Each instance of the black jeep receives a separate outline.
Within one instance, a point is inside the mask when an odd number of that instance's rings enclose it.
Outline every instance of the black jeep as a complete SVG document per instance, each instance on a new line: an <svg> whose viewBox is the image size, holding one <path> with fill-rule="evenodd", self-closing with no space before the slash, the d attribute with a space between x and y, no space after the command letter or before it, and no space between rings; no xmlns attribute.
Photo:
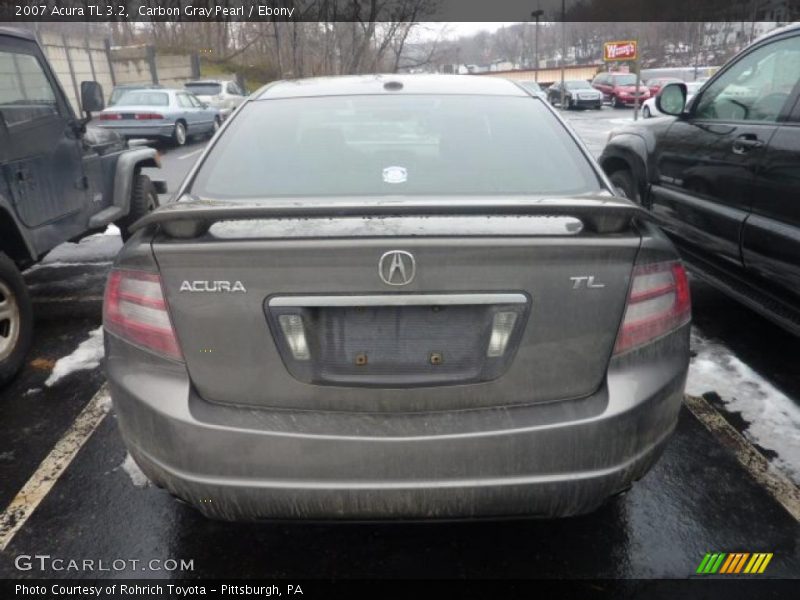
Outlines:
<svg viewBox="0 0 800 600"><path fill-rule="evenodd" d="M158 193L167 191L162 183L152 181L141 172L142 168L160 166L155 149L144 147L131 149L116 133L87 125L91 113L103 110L103 91L97 82L82 82L81 100L85 118L76 116L34 36L25 31L0 27L0 386L8 381L22 365L32 339L32 305L20 271L41 259L56 246L66 241L74 241L114 223L120 227L123 237L132 223L158 205Z"/></svg>

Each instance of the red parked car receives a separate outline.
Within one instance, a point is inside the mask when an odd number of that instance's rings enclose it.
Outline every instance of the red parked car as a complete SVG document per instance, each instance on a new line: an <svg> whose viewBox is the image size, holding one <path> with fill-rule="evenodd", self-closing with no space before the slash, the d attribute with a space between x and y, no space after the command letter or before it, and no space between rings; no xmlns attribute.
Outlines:
<svg viewBox="0 0 800 600"><path fill-rule="evenodd" d="M603 93L603 97L604 101L610 101L615 108L634 105L636 96L638 96L640 105L650 97L650 92L645 85L640 84L638 90L636 87L636 75L629 73L607 73L599 73L592 82L592 86Z"/></svg>
<svg viewBox="0 0 800 600"><path fill-rule="evenodd" d="M649 80L648 80L646 84L650 92L650 96L653 97L658 94L658 93L663 86L669 83L682 83L683 80L676 78L654 78Z"/></svg>

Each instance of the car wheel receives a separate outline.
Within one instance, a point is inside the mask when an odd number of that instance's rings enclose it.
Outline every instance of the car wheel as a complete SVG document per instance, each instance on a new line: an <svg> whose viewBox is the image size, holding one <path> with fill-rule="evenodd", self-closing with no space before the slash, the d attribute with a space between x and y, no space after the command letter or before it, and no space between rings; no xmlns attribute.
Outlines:
<svg viewBox="0 0 800 600"><path fill-rule="evenodd" d="M158 195L152 182L148 176L139 173L134 176L131 195L130 206L130 210L128 215L116 223L120 230L123 241L127 241L131 235L129 227L141 218L156 209L159 205Z"/></svg>
<svg viewBox="0 0 800 600"><path fill-rule="evenodd" d="M569 110L574 110L575 106L572 98L567 98L566 101L566 109Z"/></svg>
<svg viewBox="0 0 800 600"><path fill-rule="evenodd" d="M651 112L648 106L644 106L642 112L644 118L651 118L652 116Z"/></svg>
<svg viewBox="0 0 800 600"><path fill-rule="evenodd" d="M219 129L221 126L221 122L220 117L215 117L212 128L210 134L211 137L213 137Z"/></svg>
<svg viewBox="0 0 800 600"><path fill-rule="evenodd" d="M617 109L622 107L622 103L619 100L617 96L612 96L611 100L612 106L612 107Z"/></svg>
<svg viewBox="0 0 800 600"><path fill-rule="evenodd" d="M641 204L641 197L632 174L628 169L622 169L612 173L609 177L610 181L621 195L633 201L638 204Z"/></svg>
<svg viewBox="0 0 800 600"><path fill-rule="evenodd" d="M32 342L33 320L33 314L32 305L26 285L21 274L12 260L7 257L4 253L0 253L0 386L7 384L21 368Z"/></svg>
<svg viewBox="0 0 800 600"><path fill-rule="evenodd" d="M174 145L179 146L185 146L187 139L187 132L185 123L181 121L177 121L174 130L172 138Z"/></svg>

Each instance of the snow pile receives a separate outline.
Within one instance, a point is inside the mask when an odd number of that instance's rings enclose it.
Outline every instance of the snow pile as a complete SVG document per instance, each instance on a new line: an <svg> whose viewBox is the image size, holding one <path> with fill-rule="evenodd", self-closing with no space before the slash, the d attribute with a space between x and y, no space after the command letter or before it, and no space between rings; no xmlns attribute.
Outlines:
<svg viewBox="0 0 800 600"><path fill-rule="evenodd" d="M99 365L104 353L102 326L90 332L89 338L80 344L73 353L59 359L54 366L52 372L44 384L48 387L52 386L64 377L76 371L94 369Z"/></svg>
<svg viewBox="0 0 800 600"><path fill-rule="evenodd" d="M120 467L128 474L135 488L144 488L149 486L150 482L146 475L143 473L130 454L127 454L125 459Z"/></svg>
<svg viewBox="0 0 800 600"><path fill-rule="evenodd" d="M111 225L102 233L89 236L76 243L67 242L58 246L49 253L42 262L42 266L64 266L87 263L95 263L103 261L111 262L118 253L122 246L122 242L118 227Z"/></svg>
<svg viewBox="0 0 800 600"><path fill-rule="evenodd" d="M775 452L777 457L770 461L796 483L800 484L800 407L789 398L736 357L725 346L708 340L693 332L691 345L697 354L691 361L686 392L699 397L708 392L714 392L719 395L728 410L739 413L749 425L743 434L754 443L765 449Z"/></svg>

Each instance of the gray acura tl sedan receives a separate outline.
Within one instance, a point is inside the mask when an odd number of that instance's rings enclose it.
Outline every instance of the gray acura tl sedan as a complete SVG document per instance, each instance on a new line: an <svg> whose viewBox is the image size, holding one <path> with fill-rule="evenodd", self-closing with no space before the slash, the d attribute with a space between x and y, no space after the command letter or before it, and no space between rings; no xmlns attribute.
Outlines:
<svg viewBox="0 0 800 600"><path fill-rule="evenodd" d="M459 518L508 515L563 516L589 512L642 477L658 457L676 423L688 369L690 304L686 274L672 246L634 203L617 196L595 161L545 101L508 80L463 76L386 75L275 82L252 95L212 141L181 186L176 201L141 219L118 257L108 281L104 306L106 369L121 432L132 456L151 480L211 517L233 520Z"/></svg>

